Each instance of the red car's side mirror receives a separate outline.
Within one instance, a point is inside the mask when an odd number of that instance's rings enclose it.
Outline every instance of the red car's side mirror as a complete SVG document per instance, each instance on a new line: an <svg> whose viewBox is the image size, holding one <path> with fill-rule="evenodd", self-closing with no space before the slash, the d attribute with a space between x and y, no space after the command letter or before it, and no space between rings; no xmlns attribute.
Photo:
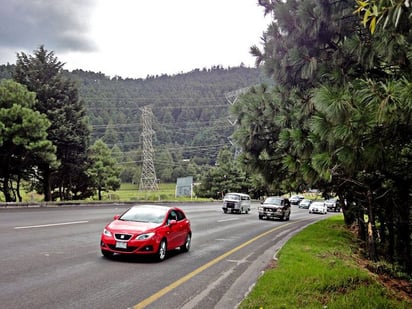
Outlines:
<svg viewBox="0 0 412 309"><path fill-rule="evenodd" d="M175 220L170 220L168 223L170 226L175 224L178 222Z"/></svg>
<svg viewBox="0 0 412 309"><path fill-rule="evenodd" d="M120 215L115 215L114 218L114 220L118 220L120 217Z"/></svg>

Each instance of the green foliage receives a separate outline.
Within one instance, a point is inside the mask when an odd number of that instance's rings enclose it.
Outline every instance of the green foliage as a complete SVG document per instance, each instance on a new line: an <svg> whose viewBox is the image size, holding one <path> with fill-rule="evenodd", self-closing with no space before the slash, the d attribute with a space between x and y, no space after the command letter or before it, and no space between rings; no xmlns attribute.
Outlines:
<svg viewBox="0 0 412 309"><path fill-rule="evenodd" d="M50 127L50 123L47 119L46 115L40 113L32 109L35 103L35 97L34 93L28 91L26 87L11 80L2 80L0 83L0 177L1 183L0 187L7 202L21 200L19 189L20 180L28 180L35 176L39 164L44 163L52 165L56 165L55 147L47 139L47 134L46 130ZM13 183L17 185L17 188L13 188Z"/></svg>
<svg viewBox="0 0 412 309"><path fill-rule="evenodd" d="M411 5L409 0L386 0L382 1L372 0L356 0L356 8L355 13L359 14L362 19L362 23L365 27L368 26L371 33L375 33L377 27L381 26L383 28L392 27L396 28L400 26L405 25L405 21L412 18L411 11Z"/></svg>
<svg viewBox="0 0 412 309"><path fill-rule="evenodd" d="M139 167L142 161L141 128L140 108L150 104L155 115L153 125L154 134L153 144L155 152L155 165L157 176L163 181L175 181L176 177L187 176L186 168L190 168L190 172L196 179L200 178L201 170L215 164L219 149L228 143L227 139L233 132L233 126L227 122L229 105L225 97L227 92L257 84L264 79L259 69L243 67L225 68L217 66L208 69L196 69L190 72L174 75L150 76L146 79L132 79L110 78L101 73L87 72L78 69L72 72L61 71L65 77L76 80L80 96L84 102L92 129L91 142L102 138L109 147L117 146L123 153L119 163L122 168L122 181L140 181ZM16 66L0 66L0 72L4 69L5 74L11 75ZM51 55L45 54L42 58L58 66ZM172 156L172 160L164 161L164 152L169 152ZM25 60L29 61L30 57L25 55ZM182 160L189 160L189 165Z"/></svg>
<svg viewBox="0 0 412 309"><path fill-rule="evenodd" d="M45 200L58 199L62 200L83 198L89 196L88 185L88 179L85 173L86 168L86 152L88 147L89 129L83 102L80 100L77 87L74 82L64 77L62 72L63 64L51 53L42 46L34 52L34 55L18 54L14 74L14 79L23 84L31 91L35 92L37 100L34 109L46 115L51 124L47 131L48 138L57 149L56 154L61 164L58 168L46 163L40 165L38 177L40 185L37 189L45 195Z"/></svg>
<svg viewBox="0 0 412 309"><path fill-rule="evenodd" d="M120 188L120 177L119 179L120 170L115 159L112 155L110 150L106 144L102 140L98 139L90 148L89 151L89 155L90 165L87 171L88 174L91 179L92 187L97 190L98 194L98 199L101 200L102 198L102 191L116 190Z"/></svg>
<svg viewBox="0 0 412 309"><path fill-rule="evenodd" d="M174 162L159 165L155 162L159 174L169 179L160 179L164 181L182 174L181 159L201 158L206 164L215 164L218 150L227 143L227 137L232 134L233 128L227 121L228 105L224 93L256 84L263 79L258 69L241 67L225 69L219 66L210 69L196 69L190 72L175 75L149 76L145 79L111 79L102 74L77 70L71 72L70 76L78 80L81 96L85 101L93 131L92 139L105 138L104 141L112 148L114 140L122 151L140 151L140 156L136 157L134 161L141 161L141 107L150 105L154 114L153 129L155 133L153 143L155 154L155 159L159 162L164 160L156 159L157 154L161 154L166 150L172 154ZM117 138L113 139L115 130ZM181 154L181 158L176 157Z"/></svg>
<svg viewBox="0 0 412 309"><path fill-rule="evenodd" d="M367 242L367 254L372 259L384 258L395 263L399 263L410 273L412 269L412 221L400 218L412 218L409 200L412 193L410 148L412 139L411 110L412 54L411 49L412 21L409 17L402 20L396 29L392 27L371 34L353 13L352 3L345 1L260 1L266 12L273 14L273 21L263 36L263 50L253 47L252 52L276 85L274 89L255 88L243 96L233 111L237 117L239 126L234 136L244 150L244 160L262 174L268 182L280 189L301 191L306 187L317 187L325 193L335 192L344 203L345 223L359 223L360 238Z"/></svg>
<svg viewBox="0 0 412 309"><path fill-rule="evenodd" d="M207 170L201 179L200 185L195 187L195 192L198 197L208 197L216 199L221 199L225 193L230 192L250 193L251 187L251 180L241 167L238 161L233 158L233 154L229 148L225 147L219 153L217 162L215 166Z"/></svg>

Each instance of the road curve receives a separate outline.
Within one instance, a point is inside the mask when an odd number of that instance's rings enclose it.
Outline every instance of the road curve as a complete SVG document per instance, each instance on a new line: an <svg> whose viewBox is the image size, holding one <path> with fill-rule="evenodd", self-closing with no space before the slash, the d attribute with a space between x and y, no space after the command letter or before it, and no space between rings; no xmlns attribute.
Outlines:
<svg viewBox="0 0 412 309"><path fill-rule="evenodd" d="M4 308L156 308L234 308L244 297L270 262L277 251L289 238L306 226L326 217L322 215L309 215L307 211L293 206L290 222L258 220L256 203L249 214L223 214L220 203L178 204L186 213L191 221L193 230L192 249L187 253L171 252L165 262L157 263L149 258L122 256L109 260L102 257L99 250L99 239L102 228L116 215L126 209L129 205L21 208L0 208L0 263L0 302Z"/></svg>

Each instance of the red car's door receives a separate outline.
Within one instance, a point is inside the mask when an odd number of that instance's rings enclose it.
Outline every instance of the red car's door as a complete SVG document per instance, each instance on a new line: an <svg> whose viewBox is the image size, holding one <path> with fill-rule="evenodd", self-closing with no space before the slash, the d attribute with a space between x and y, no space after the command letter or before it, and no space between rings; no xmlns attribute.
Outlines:
<svg viewBox="0 0 412 309"><path fill-rule="evenodd" d="M168 244L168 249L173 249L181 245L181 227L178 221L177 220L178 218L175 211L171 210L169 213L167 221L166 231L166 235Z"/></svg>
<svg viewBox="0 0 412 309"><path fill-rule="evenodd" d="M181 245L185 243L187 235L190 229L190 222L186 217L184 213L178 210L176 210L176 212L178 220L177 224L179 225L179 244Z"/></svg>

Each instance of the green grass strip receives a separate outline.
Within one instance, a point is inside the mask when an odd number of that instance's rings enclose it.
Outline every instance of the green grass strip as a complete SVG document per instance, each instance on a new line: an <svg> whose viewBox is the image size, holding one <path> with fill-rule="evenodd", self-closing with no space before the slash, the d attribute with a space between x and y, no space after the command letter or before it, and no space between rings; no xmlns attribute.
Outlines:
<svg viewBox="0 0 412 309"><path fill-rule="evenodd" d="M359 308L412 308L412 301L401 301L397 299L367 271L358 266L355 252L357 247L353 235L345 229L342 215L337 215L309 226L286 243L279 253L275 267L267 270L260 278L251 292L240 305L238 309L253 308L263 309L280 308L334 308L339 309L348 308L352 309Z"/></svg>

